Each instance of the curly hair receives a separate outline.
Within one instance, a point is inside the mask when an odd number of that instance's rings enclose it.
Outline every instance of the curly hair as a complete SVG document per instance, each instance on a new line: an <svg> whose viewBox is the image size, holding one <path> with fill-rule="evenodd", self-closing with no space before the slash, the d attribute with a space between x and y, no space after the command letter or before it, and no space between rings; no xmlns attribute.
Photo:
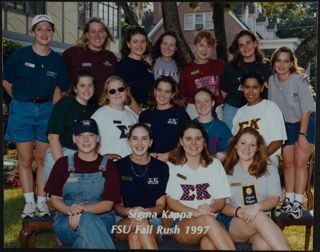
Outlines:
<svg viewBox="0 0 320 252"><path fill-rule="evenodd" d="M102 94L100 98L99 104L100 106L107 105L108 105L110 101L109 100L107 97L108 93L108 88L110 83L114 81L118 81L122 83L126 90L126 96L125 105L129 105L131 102L131 97L130 90L126 83L125 83L123 79L122 80L119 76L113 75L111 75L105 82L105 83Z"/></svg>
<svg viewBox="0 0 320 252"><path fill-rule="evenodd" d="M169 76L160 76L155 82L154 87L154 91L156 90L160 82L164 82L169 84L171 88L171 91L174 96L171 100L170 103L175 107L184 107L185 105L185 99L181 94L178 89L177 84L173 77ZM150 94L150 97L148 101L148 105L149 105L151 109L155 109L157 105L156 99L153 91Z"/></svg>
<svg viewBox="0 0 320 252"><path fill-rule="evenodd" d="M202 39L206 39L208 44L213 46L215 43L215 39L211 32L207 30L202 30L200 31L196 34L196 35L193 40L193 44L195 45L201 41Z"/></svg>
<svg viewBox="0 0 320 252"><path fill-rule="evenodd" d="M275 71L275 64L281 52L282 53L288 53L290 58L290 60L293 64L291 68L289 69L291 74L292 73L302 74L305 72L303 68L298 66L298 61L296 57L291 49L287 47L280 47L274 51L271 57L271 63L273 71L274 73Z"/></svg>
<svg viewBox="0 0 320 252"><path fill-rule="evenodd" d="M93 17L86 23L83 29L83 33L76 45L76 47L85 48L89 45L89 41L86 35L89 31L90 25L92 23L100 23L103 27L104 31L106 32L107 36L104 42L103 47L104 48L106 48L110 41L114 42L114 38L113 36L106 25L102 20L102 19L95 17Z"/></svg>
<svg viewBox="0 0 320 252"><path fill-rule="evenodd" d="M161 34L161 35L155 43L152 49L152 50L151 56L154 63L156 59L162 55L160 47L162 43L165 36L170 36L176 39L176 49L172 57L173 61L174 59L176 63L179 70L186 64L184 57L182 56L182 52L180 42L175 32L171 31L168 31Z"/></svg>
<svg viewBox="0 0 320 252"><path fill-rule="evenodd" d="M250 134L256 137L257 145L257 150L253 158L253 162L250 165L248 171L251 176L258 178L266 174L267 174L268 154L266 149L266 145L263 138L258 131L251 127L246 127L240 130L239 130L237 134L233 137L229 144L228 149L227 147L226 157L223 163L227 175L232 175L234 170L234 166L238 163L239 159L237 152L236 146L240 139L243 134Z"/></svg>
<svg viewBox="0 0 320 252"><path fill-rule="evenodd" d="M250 37L252 41L257 43L257 47L255 49L255 56L257 61L261 64L265 63L267 59L265 58L263 53L259 47L259 43L258 39L255 34L247 30L242 30L235 36L233 41L229 47L228 49L231 54L233 55L233 60L232 58L231 62L238 66L243 62L243 57L240 53L239 48L239 39L244 36L248 36Z"/></svg>
<svg viewBox="0 0 320 252"><path fill-rule="evenodd" d="M122 42L121 53L122 57L128 56L129 55L131 50L130 49L127 44L128 43L130 42L132 37L137 34L140 34L144 36L146 40L147 44L145 52L142 54L147 55L150 53L151 49L152 46L150 41L146 32L142 27L138 26L131 26L125 31L124 36Z"/></svg>
<svg viewBox="0 0 320 252"><path fill-rule="evenodd" d="M180 132L179 139L182 139L186 130L190 129L196 129L200 130L201 133L204 140L203 143L203 150L201 151L200 164L204 167L208 167L213 161L213 159L208 150L206 139L207 139L207 134L205 130L199 122L195 121L187 121L182 127ZM181 145L179 140L177 147L174 150L169 153L169 161L172 163L176 165L181 165L187 163L187 160L183 146Z"/></svg>

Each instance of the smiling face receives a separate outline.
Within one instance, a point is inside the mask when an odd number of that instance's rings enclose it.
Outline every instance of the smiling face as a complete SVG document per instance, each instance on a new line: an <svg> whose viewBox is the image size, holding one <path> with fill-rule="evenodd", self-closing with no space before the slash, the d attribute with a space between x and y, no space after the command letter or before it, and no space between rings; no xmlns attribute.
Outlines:
<svg viewBox="0 0 320 252"><path fill-rule="evenodd" d="M215 102L215 101L211 99L211 97L208 93L203 91L199 91L195 96L194 98L195 102L195 106L198 113L200 117L206 117L204 116L212 115L212 107L214 106Z"/></svg>
<svg viewBox="0 0 320 252"><path fill-rule="evenodd" d="M179 139L180 143L183 148L185 152L186 157L200 157L203 149L205 140L203 136L201 131L199 129L189 128L190 129L185 130L182 138Z"/></svg>
<svg viewBox="0 0 320 252"><path fill-rule="evenodd" d="M206 63L210 57L212 53L213 49L213 45L208 43L206 38L204 38L195 44L195 48L196 54L197 62L201 64L202 63Z"/></svg>
<svg viewBox="0 0 320 252"><path fill-rule="evenodd" d="M95 152L99 140L99 136L93 133L89 132L85 132L78 135L73 135L73 140L75 144L76 144L79 151L80 152L88 154L88 153Z"/></svg>
<svg viewBox="0 0 320 252"><path fill-rule="evenodd" d="M152 143L152 138L151 140L148 132L145 128L141 127L138 127L134 129L133 130L129 139L128 137L128 143L132 150L133 155L141 157L149 155L148 154L148 149L151 147Z"/></svg>
<svg viewBox="0 0 320 252"><path fill-rule="evenodd" d="M162 59L167 60L171 60L177 48L176 47L176 40L173 36L167 35L165 36L164 36L160 45L161 57Z"/></svg>
<svg viewBox="0 0 320 252"><path fill-rule="evenodd" d="M243 57L244 62L253 62L256 58L255 54L255 50L257 47L257 42L252 40L252 39L249 35L245 35L241 37L240 37L238 41L239 52Z"/></svg>
<svg viewBox="0 0 320 252"><path fill-rule="evenodd" d="M168 82L160 81L157 86L154 90L154 94L156 101L157 104L157 108L161 110L166 109L172 107L171 102L171 100L174 96L174 92L173 94L171 86Z"/></svg>
<svg viewBox="0 0 320 252"><path fill-rule="evenodd" d="M254 156L257 151L258 146L257 145L257 138L253 135L248 133L244 133L239 139L237 145L236 143L236 148L238 156L239 156L239 160L246 161L252 161Z"/></svg>
<svg viewBox="0 0 320 252"><path fill-rule="evenodd" d="M290 69L293 65L293 62L291 61L289 53L285 52L280 52L274 64L274 68L275 72L281 75L289 75L290 73Z"/></svg>
<svg viewBox="0 0 320 252"><path fill-rule="evenodd" d="M261 94L262 88L257 79L255 78L250 78L246 79L243 85L243 89L244 95L247 101L247 103L249 106L254 105L258 103L263 100L262 99Z"/></svg>
<svg viewBox="0 0 320 252"><path fill-rule="evenodd" d="M89 42L88 47L92 50L96 51L100 51L104 49L104 45L107 37L107 34L102 24L98 22L93 22L89 24L89 29L87 33L86 32L86 36Z"/></svg>
<svg viewBox="0 0 320 252"><path fill-rule="evenodd" d="M108 85L107 92L107 96L106 96L109 101L109 103L108 105L115 109L119 110L123 110L124 105L125 103L127 92L127 90L122 82L118 80L112 80Z"/></svg>
<svg viewBox="0 0 320 252"><path fill-rule="evenodd" d="M35 25L33 33L35 40L35 44L38 44L44 46L49 46L53 38L53 32L52 27L49 22L45 21L43 21Z"/></svg>
<svg viewBox="0 0 320 252"><path fill-rule="evenodd" d="M147 43L146 38L143 34L137 33L132 36L129 42L127 42L127 45L130 50L129 57L140 60L143 56L144 53L146 49Z"/></svg>
<svg viewBox="0 0 320 252"><path fill-rule="evenodd" d="M93 80L92 78L87 76L82 76L84 77L80 77L78 82L75 88L74 87L74 91L76 94L76 98L79 103L83 105L86 105L87 103L92 97L94 93L94 87Z"/></svg>

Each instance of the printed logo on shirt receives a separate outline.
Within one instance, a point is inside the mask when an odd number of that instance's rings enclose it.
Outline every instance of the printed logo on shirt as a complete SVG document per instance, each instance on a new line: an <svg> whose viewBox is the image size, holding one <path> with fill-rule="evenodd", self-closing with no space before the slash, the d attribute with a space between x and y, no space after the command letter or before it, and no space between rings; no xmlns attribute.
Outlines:
<svg viewBox="0 0 320 252"><path fill-rule="evenodd" d="M215 75L210 75L212 76L207 76L196 79L195 80L195 84L197 89L204 87L211 91L214 96L219 96L219 76Z"/></svg>
<svg viewBox="0 0 320 252"><path fill-rule="evenodd" d="M119 137L120 139L127 138L128 136L129 128L130 130L131 126L127 127L126 125L117 125L116 127L120 130L121 134L120 132L120 137Z"/></svg>
<svg viewBox="0 0 320 252"><path fill-rule="evenodd" d="M58 74L54 72L50 71L47 71L46 75L49 77L51 77L56 78Z"/></svg>
<svg viewBox="0 0 320 252"><path fill-rule="evenodd" d="M147 184L150 185L158 185L159 183L159 178L157 177L152 177L150 178L149 176Z"/></svg>
<svg viewBox="0 0 320 252"><path fill-rule="evenodd" d="M243 129L241 128L251 127L259 131L260 127L259 129L259 121L262 119L260 118L255 118L257 119L246 120L248 121L243 121L238 123L239 127L239 130Z"/></svg>
<svg viewBox="0 0 320 252"><path fill-rule="evenodd" d="M114 66L107 60L106 59L103 63L104 65L109 66Z"/></svg>
<svg viewBox="0 0 320 252"><path fill-rule="evenodd" d="M243 206L251 205L256 203L258 202L257 197L257 191L255 185L255 183L250 183L252 184L242 184L242 189L240 192L240 199L242 199Z"/></svg>
<svg viewBox="0 0 320 252"><path fill-rule="evenodd" d="M167 124L177 125L177 123L178 119L176 118L169 118L167 122Z"/></svg>
<svg viewBox="0 0 320 252"><path fill-rule="evenodd" d="M24 65L28 67L35 68L35 64L27 62L25 62Z"/></svg>
<svg viewBox="0 0 320 252"><path fill-rule="evenodd" d="M243 88L242 85L239 85L238 90L239 91L243 92Z"/></svg>
<svg viewBox="0 0 320 252"><path fill-rule="evenodd" d="M209 151L213 153L219 152L222 151L222 138L220 137L216 138L214 137L210 137L209 140Z"/></svg>
<svg viewBox="0 0 320 252"><path fill-rule="evenodd" d="M183 193L180 199L181 200L187 200L191 201L195 199L200 200L207 199L211 198L211 196L207 189L210 186L209 183L205 183L201 184L196 184L195 186L191 184L182 184L180 185L183 191Z"/></svg>
<svg viewBox="0 0 320 252"><path fill-rule="evenodd" d="M82 67L91 67L92 65L92 63L90 62L84 62L83 64L82 62Z"/></svg>

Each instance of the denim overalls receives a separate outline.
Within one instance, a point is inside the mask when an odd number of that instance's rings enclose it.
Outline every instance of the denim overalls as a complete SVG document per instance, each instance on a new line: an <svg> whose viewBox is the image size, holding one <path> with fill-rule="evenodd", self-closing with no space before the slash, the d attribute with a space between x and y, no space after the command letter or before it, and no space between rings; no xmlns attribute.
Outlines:
<svg viewBox="0 0 320 252"><path fill-rule="evenodd" d="M54 227L55 234L64 245L68 245L74 248L100 248L115 249L113 241L110 235L112 225L115 225L115 218L112 212L109 212L97 215L87 211L85 211L80 218L80 223L78 228L75 232L71 227L68 220L69 216L61 213L59 213L55 216ZM105 180L102 174L106 169L107 160L104 156L99 167L100 172L90 173L74 173L75 170L74 165L74 156L70 155L68 158L68 170L70 173L69 177L63 187L63 200L66 205L78 204L80 203L89 204L101 201L102 196L104 189L104 184Z"/></svg>

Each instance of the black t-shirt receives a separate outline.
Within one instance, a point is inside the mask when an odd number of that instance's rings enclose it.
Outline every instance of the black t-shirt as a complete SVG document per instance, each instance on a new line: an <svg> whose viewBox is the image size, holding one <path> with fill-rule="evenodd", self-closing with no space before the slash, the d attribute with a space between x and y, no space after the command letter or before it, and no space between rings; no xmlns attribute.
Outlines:
<svg viewBox="0 0 320 252"><path fill-rule="evenodd" d="M241 107L247 103L246 99L242 90L241 82L241 78L246 74L250 72L256 72L260 75L264 82L264 86L262 96L265 99L267 99L268 91L268 80L271 74L272 74L272 70L269 62L268 61L262 64L257 61L249 62L250 63L243 62L238 66L231 62L227 64L221 77L221 89L227 93L226 99L225 97L224 102L238 108Z"/></svg>
<svg viewBox="0 0 320 252"><path fill-rule="evenodd" d="M122 201L124 207L136 207L138 206L146 208L154 207L157 199L166 194L165 193L166 187L169 175L169 169L167 164L163 162L152 157L150 161L146 171L146 165L139 165L131 161L131 164L129 155L117 161L116 164L118 168L118 172L120 177L120 181Z"/></svg>

